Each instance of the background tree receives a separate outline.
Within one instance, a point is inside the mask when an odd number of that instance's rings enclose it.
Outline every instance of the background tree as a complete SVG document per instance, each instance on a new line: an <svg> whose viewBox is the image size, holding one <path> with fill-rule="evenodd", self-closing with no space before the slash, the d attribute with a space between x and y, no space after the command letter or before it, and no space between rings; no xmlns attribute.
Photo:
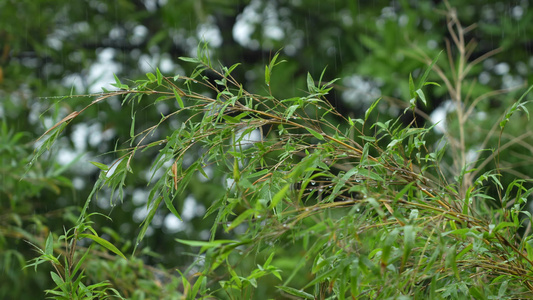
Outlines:
<svg viewBox="0 0 533 300"><path fill-rule="evenodd" d="M57 95L97 93L103 83L115 82L112 72L124 82L142 77L158 68L166 76L191 74L195 66L176 60L180 56L195 56L198 43L208 41L211 60L229 66L241 62L231 75L253 93L269 92L280 100L303 95L308 72L317 80L326 65L325 79L341 78L327 96L327 100L350 117L362 117L371 102L383 96L377 108L381 121L400 115L409 104L409 72L418 79L427 64L443 49L447 49L438 62L444 76L464 87L456 96L443 84L437 73L431 73L430 80L439 82L443 87L425 90L428 106L418 105L420 111L403 115L405 125L416 119L416 126L422 126L429 120L423 119L441 105L445 108L468 99L479 102L471 116L475 126L465 127L453 111L449 111L446 127L452 150L441 164L449 176L460 176L464 163L471 162L476 150L495 147L498 135L488 141L487 131L523 90L503 94L496 91L522 85L531 75L530 13L526 2L450 2L462 24L477 24L477 28L468 28L459 36L478 42L477 47L456 47L447 27L445 3L397 1L376 1L361 3L342 3L338 1L265 1L183 2L139 1L129 2L7 1L0 4L0 72L2 131L2 251L3 277L10 284L0 288L0 295L14 297L39 297L50 284L47 269L35 273L20 269L34 254L22 238L43 246L49 230L57 234L72 226L99 173L89 160L110 165L120 157L115 153L102 154L126 144L131 130L132 111L120 109L120 99L114 98L93 106L66 128L56 147L28 171L33 140L64 117L86 105L91 99L75 97L63 102ZM207 238L210 227L201 214L224 189L224 174L214 174L212 181L193 177L190 185L177 202L178 209L187 220L181 224L166 210L157 211L141 246L143 263L161 268L141 275L177 286L175 273L158 273L160 269L183 269L194 259L180 254L190 248L175 243L174 239ZM140 223L146 215L147 183L150 177L149 167L156 153L148 153L133 161L134 176L128 176L124 204L119 203L106 188L89 207L112 217L113 223L101 219L93 226L125 251L131 251ZM529 178L529 125L525 121L511 123L502 138L507 154L500 165L508 174ZM167 114L177 108L162 101L138 111L134 118L137 125L158 123L161 113ZM268 88L264 83L264 68L279 49L286 63L277 65ZM95 261L93 278L115 278L103 265L116 263L105 258ZM468 54L467 61L484 60L473 66L466 78L458 77L462 54ZM114 282L125 296L132 296L138 283L121 283ZM180 123L170 123L159 128L157 135L162 138L170 134ZM156 292L151 283L146 283L143 293ZM453 58L455 69L446 67L448 54ZM492 152L482 152L480 158L493 158ZM514 177L503 177L500 182L508 185ZM490 159L480 167L494 168ZM212 83L216 77L213 73L206 73ZM27 290L29 284L40 288Z"/></svg>

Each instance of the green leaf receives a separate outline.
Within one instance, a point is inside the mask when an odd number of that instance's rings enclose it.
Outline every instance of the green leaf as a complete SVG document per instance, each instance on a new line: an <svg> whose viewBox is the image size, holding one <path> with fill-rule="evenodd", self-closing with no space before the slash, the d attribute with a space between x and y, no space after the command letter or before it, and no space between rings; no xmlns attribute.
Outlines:
<svg viewBox="0 0 533 300"><path fill-rule="evenodd" d="M469 288L469 292L473 299L487 299L482 292L482 290L475 286L472 286Z"/></svg>
<svg viewBox="0 0 533 300"><path fill-rule="evenodd" d="M468 215L469 206L471 194L472 190L473 192L474 186L473 186L468 189L467 189L463 203L462 213L465 215Z"/></svg>
<svg viewBox="0 0 533 300"><path fill-rule="evenodd" d="M204 247L211 248L218 247L223 244L237 243L233 240L225 240L205 241L184 240L182 239L174 239L178 242L192 247Z"/></svg>
<svg viewBox="0 0 533 300"><path fill-rule="evenodd" d="M200 60L196 58L184 57L179 57L179 59L186 62L199 63L200 63Z"/></svg>
<svg viewBox="0 0 533 300"><path fill-rule="evenodd" d="M225 75L223 76L228 77L235 68L241 64L239 63L237 63L233 65L228 69L229 68L225 68Z"/></svg>
<svg viewBox="0 0 533 300"><path fill-rule="evenodd" d="M85 260L90 252L88 249L84 254L78 261L72 273L72 276L75 276L83 264Z"/></svg>
<svg viewBox="0 0 533 300"><path fill-rule="evenodd" d="M286 110L285 114L285 118L287 119L290 119L296 110L299 106L300 105L292 105Z"/></svg>
<svg viewBox="0 0 533 300"><path fill-rule="evenodd" d="M365 136L364 135L360 136L361 139L365 141L371 142L375 142L376 140L376 138L372 136Z"/></svg>
<svg viewBox="0 0 533 300"><path fill-rule="evenodd" d="M108 241L97 236L92 234L80 234L79 233L78 238L88 238L96 242L108 250L127 260L127 259L121 251Z"/></svg>
<svg viewBox="0 0 533 300"><path fill-rule="evenodd" d="M164 193L164 195L163 196L166 207L180 220L182 220L180 215L177 211L172 202L172 200L169 196L168 193Z"/></svg>
<svg viewBox="0 0 533 300"><path fill-rule="evenodd" d="M432 62L426 69L423 75L420 80L418 85L418 89L421 89L426 83L426 81L433 67L438 60L440 56L443 51L441 50ZM433 84L435 83L431 83L429 84Z"/></svg>
<svg viewBox="0 0 533 300"><path fill-rule="evenodd" d="M205 286L207 282L207 278L203 275L200 275L197 279L194 285L192 290L191 295L197 295L197 294L200 289L200 288L205 289Z"/></svg>
<svg viewBox="0 0 533 300"><path fill-rule="evenodd" d="M510 222L502 222L498 224L495 228L493 232L495 233L504 228L509 227L516 227L516 225L514 223Z"/></svg>
<svg viewBox="0 0 533 300"><path fill-rule="evenodd" d="M533 89L533 85L532 84L524 94L522 94L522 95L517 102L515 102L506 114L504 118L500 123L499 125L500 125L501 130L503 130L510 118L514 113L517 110L524 107L521 102L526 95ZM526 109L526 114L528 114L527 110ZM528 117L529 119L529 114Z"/></svg>
<svg viewBox="0 0 533 300"><path fill-rule="evenodd" d="M460 252L457 256L456 259L460 259L473 248L473 244L471 243L467 246L461 251Z"/></svg>
<svg viewBox="0 0 533 300"><path fill-rule="evenodd" d="M409 88L410 98L412 99L416 99L416 95L415 88L411 72L409 75Z"/></svg>
<svg viewBox="0 0 533 300"><path fill-rule="evenodd" d="M416 92L419 97L424 105L427 105L427 102L424 94L422 90L421 89L417 89Z"/></svg>
<svg viewBox="0 0 533 300"><path fill-rule="evenodd" d="M365 115L365 121L367 120L370 114L377 105L380 102L381 98L378 98L377 100L373 102L371 106L366 110Z"/></svg>
<svg viewBox="0 0 533 300"><path fill-rule="evenodd" d="M222 117L227 123L231 124L235 124L240 122L240 120L234 117L227 115L222 115Z"/></svg>
<svg viewBox="0 0 533 300"><path fill-rule="evenodd" d="M411 253L411 251L415 245L416 230L415 229L412 225L406 225L404 228L404 248L402 262L402 266L404 266Z"/></svg>
<svg viewBox="0 0 533 300"><path fill-rule="evenodd" d="M358 171L357 173L365 177L367 177L373 180L381 182L385 182L385 179L384 179L376 173L365 168L360 167L359 169L358 167Z"/></svg>
<svg viewBox="0 0 533 300"><path fill-rule="evenodd" d="M185 107L184 104L184 103L181 97L175 88L173 88L173 92L178 103L179 108L183 109Z"/></svg>
<svg viewBox="0 0 533 300"><path fill-rule="evenodd" d="M401 191L397 193L394 198L394 202L398 201L401 197L402 199L403 195L405 195L407 191L409 191L414 184L414 182L410 182L410 183L404 186Z"/></svg>
<svg viewBox="0 0 533 300"><path fill-rule="evenodd" d="M264 267L265 269L269 266L272 261L273 258L275 254L275 252L272 252L263 265L263 269Z"/></svg>
<svg viewBox="0 0 533 300"><path fill-rule="evenodd" d="M237 183L240 179L240 172L238 164L238 160L235 156L233 164L233 178Z"/></svg>
<svg viewBox="0 0 533 300"><path fill-rule="evenodd" d="M454 245L450 247L449 248L446 255L445 266L452 269L458 281L459 279L460 281L460 275L457 267L456 258L457 257L456 252L456 245Z"/></svg>
<svg viewBox="0 0 533 300"><path fill-rule="evenodd" d="M113 74L116 81L113 85L112 83L111 85L116 87L120 89L129 90L129 86L121 83L119 79L116 75L117 74Z"/></svg>
<svg viewBox="0 0 533 300"><path fill-rule="evenodd" d="M130 128L130 136L132 139L132 143L133 141L133 139L135 135L135 123L136 111L132 116L132 120Z"/></svg>
<svg viewBox="0 0 533 300"><path fill-rule="evenodd" d="M498 298L503 299L505 298L507 292L509 281L510 280L505 280L501 285L498 291Z"/></svg>
<svg viewBox="0 0 533 300"><path fill-rule="evenodd" d="M127 260L127 259L121 251L108 241L97 236L92 234L80 234L77 236L81 239L82 238L88 238L96 242L108 250Z"/></svg>
<svg viewBox="0 0 533 300"><path fill-rule="evenodd" d="M435 82L428 82L424 83L424 86L430 85L434 85L440 87L441 85Z"/></svg>
<svg viewBox="0 0 533 300"><path fill-rule="evenodd" d="M268 87L270 84L270 71L268 66L265 66L265 82Z"/></svg>
<svg viewBox="0 0 533 300"><path fill-rule="evenodd" d="M277 286L275 287L289 294L294 296L299 297L306 299L315 299L315 297L313 295L303 291L304 290L299 290L294 288L282 286Z"/></svg>
<svg viewBox="0 0 533 300"><path fill-rule="evenodd" d="M152 83L156 81L156 76L152 73L146 73L146 75L150 82Z"/></svg>
<svg viewBox="0 0 533 300"><path fill-rule="evenodd" d="M251 209L248 209L242 213L236 218L232 221L230 225L226 228L226 232L228 232L233 229L239 225L244 221L248 219L249 217L255 213L255 210Z"/></svg>
<svg viewBox="0 0 533 300"><path fill-rule="evenodd" d="M304 287L307 288L316 284L317 283L322 282L331 276L335 273L340 271L339 269L333 268L322 273L317 276Z"/></svg>
<svg viewBox="0 0 533 300"><path fill-rule="evenodd" d="M53 236L51 232L50 232L46 241L45 248L45 254L49 255L53 255Z"/></svg>
<svg viewBox="0 0 533 300"><path fill-rule="evenodd" d="M323 77L327 68L327 65L323 70L319 78L318 84L320 88L321 82L322 84Z"/></svg>
<svg viewBox="0 0 533 300"><path fill-rule="evenodd" d="M224 256L228 256L234 248L238 247L238 246L247 244L251 241L249 240L236 241L232 240L225 240L203 241L197 241L176 239L177 242L194 247L201 247L200 253L204 253L207 250L214 248L218 248L223 247L225 253L217 258L218 262L212 265L212 269L216 269L222 262Z"/></svg>
<svg viewBox="0 0 533 300"><path fill-rule="evenodd" d="M163 76L158 68L156 68L157 79L158 85L161 85L162 84Z"/></svg>
<svg viewBox="0 0 533 300"><path fill-rule="evenodd" d="M50 273L52 279L57 286L58 287L64 292L66 293L67 292L65 287L65 283L61 277L56 273L52 271Z"/></svg>
<svg viewBox="0 0 533 300"><path fill-rule="evenodd" d="M281 190L276 193L272 199L271 203L269 207L271 209L273 209L284 197L290 186L289 184L286 184Z"/></svg>
<svg viewBox="0 0 533 300"><path fill-rule="evenodd" d="M316 88L314 84L314 81L310 73L308 71L307 77L307 81L308 91L312 93L314 93L316 92Z"/></svg>
<svg viewBox="0 0 533 300"><path fill-rule="evenodd" d="M309 132L316 138L320 140L324 140L324 138L321 134L310 128L306 127L305 129Z"/></svg>
<svg viewBox="0 0 533 300"><path fill-rule="evenodd" d="M383 243L382 253L381 258L382 262L386 264L389 264L389 260L392 250L393 247L400 233L398 228L395 229L388 233Z"/></svg>

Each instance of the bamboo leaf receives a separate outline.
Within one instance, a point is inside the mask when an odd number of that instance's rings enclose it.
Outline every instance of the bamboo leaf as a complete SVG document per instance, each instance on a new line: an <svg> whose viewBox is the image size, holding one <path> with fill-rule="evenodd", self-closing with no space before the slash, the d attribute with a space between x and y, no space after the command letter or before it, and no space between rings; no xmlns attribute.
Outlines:
<svg viewBox="0 0 533 300"><path fill-rule="evenodd" d="M228 232L233 229L235 228L243 222L247 220L249 217L255 213L255 210L251 209L248 209L242 213L236 218L232 221L230 225L226 228L226 232Z"/></svg>
<svg viewBox="0 0 533 300"><path fill-rule="evenodd" d="M49 255L53 255L53 236L51 232L50 232L46 241L45 246L45 254Z"/></svg>
<svg viewBox="0 0 533 300"><path fill-rule="evenodd" d="M58 287L65 293L67 292L65 287L65 283L61 277L56 273L52 271L50 273L52 279L57 286Z"/></svg>
<svg viewBox="0 0 533 300"><path fill-rule="evenodd" d="M276 193L272 199L271 203L269 207L271 209L273 209L284 197L290 186L289 184L286 184L281 190Z"/></svg>
<svg viewBox="0 0 533 300"><path fill-rule="evenodd" d="M137 238L137 242L133 252L136 250L137 246L144 237L145 234L151 222L154 217L157 210L163 198L162 196L157 196L156 199L152 205L147 216L143 221L142 226Z"/></svg>
<svg viewBox="0 0 533 300"><path fill-rule="evenodd" d="M148 78L151 83L155 82L157 80L156 77L153 73L149 72L150 73L146 73L147 78Z"/></svg>
<svg viewBox="0 0 533 300"><path fill-rule="evenodd" d="M377 100L372 103L370 107L366 110L365 115L365 121L366 121L373 110L377 105L380 102L381 98L378 98Z"/></svg>
<svg viewBox="0 0 533 300"><path fill-rule="evenodd" d="M423 92L421 89L417 89L416 92L419 97L424 105L427 105L427 101Z"/></svg>
<svg viewBox="0 0 533 300"><path fill-rule="evenodd" d="M423 75L420 80L418 85L418 89L422 88L426 83L426 81L433 67L436 63L438 60L440 56L443 51L441 50L435 58L431 63L426 69ZM432 82L431 84L433 84Z"/></svg>
<svg viewBox="0 0 533 300"><path fill-rule="evenodd" d="M179 57L180 60L187 62L195 63L199 63L201 62L200 60L196 58L184 57Z"/></svg>
<svg viewBox="0 0 533 300"><path fill-rule="evenodd" d="M277 286L275 287L287 293L288 294L306 299L315 299L315 297L313 295L303 291L304 290L299 290L294 288L283 286Z"/></svg>
<svg viewBox="0 0 533 300"><path fill-rule="evenodd" d="M179 108L183 109L185 107L184 104L184 103L181 97L175 88L173 88L173 92L178 103Z"/></svg>
<svg viewBox="0 0 533 300"><path fill-rule="evenodd" d="M308 90L309 92L314 93L316 92L316 88L314 84L314 81L310 73L308 73L307 76L307 82Z"/></svg>
<svg viewBox="0 0 533 300"><path fill-rule="evenodd" d="M411 72L409 75L409 88L410 98L416 100L416 95L415 88Z"/></svg>
<svg viewBox="0 0 533 300"><path fill-rule="evenodd" d="M159 68L156 68L157 81L158 85L161 85L163 80L163 76L160 71Z"/></svg>
<svg viewBox="0 0 533 300"><path fill-rule="evenodd" d="M320 140L324 140L324 138L321 134L310 128L306 127L305 129L310 133L316 138Z"/></svg>
<svg viewBox="0 0 533 300"><path fill-rule="evenodd" d="M268 66L265 66L265 82L268 87L270 84L270 70Z"/></svg>
<svg viewBox="0 0 533 300"><path fill-rule="evenodd" d="M121 251L108 241L97 236L92 234L80 234L77 236L81 239L82 238L88 238L96 242L108 250L127 260L127 259Z"/></svg>

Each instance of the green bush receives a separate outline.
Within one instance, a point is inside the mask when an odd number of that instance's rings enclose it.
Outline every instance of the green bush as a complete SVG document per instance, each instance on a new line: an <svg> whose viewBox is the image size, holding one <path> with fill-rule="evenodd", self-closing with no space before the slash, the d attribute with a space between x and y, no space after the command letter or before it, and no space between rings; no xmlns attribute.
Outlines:
<svg viewBox="0 0 533 300"><path fill-rule="evenodd" d="M483 97L470 100L467 87L474 85L468 76L469 71L490 54L469 62L470 44L465 43L464 29L451 12L448 21L454 47L447 49L449 65L439 56L431 59L420 50L418 58L429 65L420 76L408 76L409 98L404 102L405 114L422 114L417 107L428 102L425 91L434 85L446 88L456 109L450 128L441 140L433 127L421 128L414 123L406 126L398 119L381 119L378 99L366 110L364 117L355 119L340 112L325 98L335 82L307 75L307 91L302 96L280 99L272 95L271 84L280 61L277 53L265 68L265 94L251 94L231 74L238 64L228 67L213 66L207 47L199 47L197 58L180 58L197 66L191 76L165 76L158 70L129 86L116 78L117 91L108 92L95 99L82 110L70 113L44 134L35 159L52 145L63 129L85 111L113 97L122 97L122 105L131 113L129 145L115 150L116 160L112 165L93 162L102 171L73 228L58 238L50 234L32 265L49 262L53 265L52 278L57 287L47 292L56 299L130 297L136 299L147 297L228 299L303 298L307 299L442 298L525 298L532 294L531 274L533 254L530 238L531 215L526 209L527 199L532 191L523 177L504 182L500 163L508 160L506 149L520 140L504 133L520 110L527 114L525 98L533 86L511 105L484 137L482 149L471 149L468 133L472 125L472 113ZM210 228L208 238L176 239L176 246L185 263L172 275L158 275L156 269L147 270L140 258L146 233L158 211L167 210L178 218L185 198L189 192L212 203L203 216ZM134 162L151 155L155 157L151 162L147 214L141 226L133 250L102 238L89 219L98 215L91 212L91 204L102 190L111 191L111 206L115 205L113 192L123 201L129 173L135 173ZM135 118L161 101L173 109L150 127L139 126ZM168 132L162 128L173 119L178 125ZM435 82L427 82L432 71L441 78ZM135 284L124 284L134 274ZM134 250L128 258L122 254Z"/></svg>

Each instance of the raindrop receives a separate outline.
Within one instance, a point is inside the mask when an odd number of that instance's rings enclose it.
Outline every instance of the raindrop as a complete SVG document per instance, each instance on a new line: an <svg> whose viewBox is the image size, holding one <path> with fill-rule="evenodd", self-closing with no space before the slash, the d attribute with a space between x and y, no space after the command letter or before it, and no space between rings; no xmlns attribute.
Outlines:
<svg viewBox="0 0 533 300"><path fill-rule="evenodd" d="M315 185L317 183L314 181L310 181L311 185Z"/></svg>

